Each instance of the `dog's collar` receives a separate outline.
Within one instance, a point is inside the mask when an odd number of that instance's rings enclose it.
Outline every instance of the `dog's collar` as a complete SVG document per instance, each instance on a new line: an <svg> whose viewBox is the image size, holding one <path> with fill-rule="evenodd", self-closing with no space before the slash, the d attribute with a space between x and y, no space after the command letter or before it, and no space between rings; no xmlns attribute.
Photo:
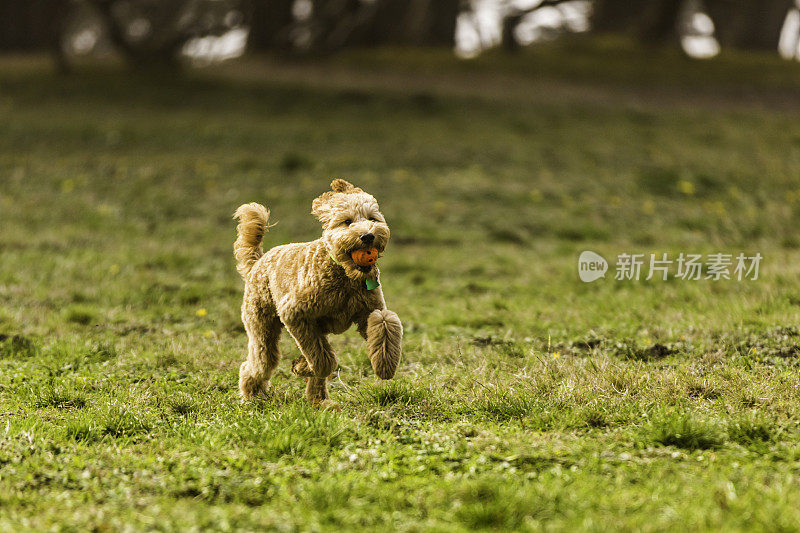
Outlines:
<svg viewBox="0 0 800 533"><path fill-rule="evenodd" d="M365 286L367 290L372 290L380 286L378 279L369 279L369 278L365 280ZM333 260L336 265L342 266L340 262L333 256L332 252L329 251L329 257Z"/></svg>

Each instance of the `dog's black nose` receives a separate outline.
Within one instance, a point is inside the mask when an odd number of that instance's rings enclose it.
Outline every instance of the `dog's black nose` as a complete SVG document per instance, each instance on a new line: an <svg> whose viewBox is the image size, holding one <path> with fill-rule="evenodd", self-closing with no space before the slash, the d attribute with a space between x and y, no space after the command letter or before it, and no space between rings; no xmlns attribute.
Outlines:
<svg viewBox="0 0 800 533"><path fill-rule="evenodd" d="M360 236L361 241L366 244L370 244L374 241L375 237L372 233L367 233Z"/></svg>

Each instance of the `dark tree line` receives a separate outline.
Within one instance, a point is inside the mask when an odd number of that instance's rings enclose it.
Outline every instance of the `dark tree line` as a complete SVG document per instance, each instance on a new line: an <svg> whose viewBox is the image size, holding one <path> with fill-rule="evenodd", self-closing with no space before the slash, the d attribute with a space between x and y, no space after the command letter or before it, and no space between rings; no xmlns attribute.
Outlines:
<svg viewBox="0 0 800 533"><path fill-rule="evenodd" d="M60 30L60 23L68 6L63 0L0 0L0 50L27 50L45 47L53 44L55 38Z"/></svg>
<svg viewBox="0 0 800 533"><path fill-rule="evenodd" d="M795 0L696 0L695 5L701 7L712 20L715 28L715 36L722 47L759 50L776 50L788 11L795 7ZM645 45L659 45L677 43L680 36L681 18L690 0L591 0L591 31L595 33L618 33L633 36ZM538 4L524 11L510 10L504 21L502 30L504 47L512 51L519 47L513 39L514 29L528 13L546 7L558 6L570 0L543 0Z"/></svg>
<svg viewBox="0 0 800 533"><path fill-rule="evenodd" d="M249 28L248 46L250 50L292 54L326 54L348 47L367 47L387 45L453 47L458 14L471 7L470 0L304 0L299 10L297 0L0 0L0 50L26 50L49 47L64 64L63 35L76 8L91 9L103 27L106 40L133 64L149 65L176 61L180 50L189 39L198 36L219 35L237 26ZM775 50L787 12L794 7L794 0L691 0L702 7L714 22L716 37L722 47ZM659 45L678 41L681 16L688 0L591 0L591 30L600 33L626 33L646 44ZM518 47L514 37L514 29L530 12L546 7L556 7L570 0L545 0L525 10L512 9L508 0L497 0L508 7L502 29L504 46L512 50Z"/></svg>
<svg viewBox="0 0 800 533"><path fill-rule="evenodd" d="M794 6L794 0L761 0L757 2L752 2L741 0L708 0L707 9L709 14L715 23L717 39L723 47L736 47L750 49L774 50L777 45L786 15L788 10Z"/></svg>
<svg viewBox="0 0 800 533"><path fill-rule="evenodd" d="M277 49L288 50L299 47L318 52L327 52L350 46L366 47L384 45L435 46L454 46L456 21L461 7L461 0L376 0L370 3L359 0L313 0L311 11L307 19L295 20L292 8L295 0L277 0L273 1L254 1L250 3L251 36L248 44L255 50ZM305 41L297 35L305 34Z"/></svg>
<svg viewBox="0 0 800 533"><path fill-rule="evenodd" d="M172 63L182 47L192 37L223 34L237 24L249 28L248 47L252 50L311 54L328 53L350 46L366 47L388 45L429 46L454 46L456 21L463 0L311 0L309 13L299 18L294 10L295 0L0 0L0 50L30 50L49 46L62 58L63 51L59 50L69 17L78 7L90 9L102 23L106 39L133 64ZM241 16L230 17L232 12Z"/></svg>
<svg viewBox="0 0 800 533"><path fill-rule="evenodd" d="M701 5L715 24L715 36L723 48L775 50L778 44L780 33L789 10L794 7L794 0L704 0ZM644 43L661 44L678 38L679 18L685 0L642 0L635 2L628 0L593 0L592 29L598 32L621 32L633 34Z"/></svg>

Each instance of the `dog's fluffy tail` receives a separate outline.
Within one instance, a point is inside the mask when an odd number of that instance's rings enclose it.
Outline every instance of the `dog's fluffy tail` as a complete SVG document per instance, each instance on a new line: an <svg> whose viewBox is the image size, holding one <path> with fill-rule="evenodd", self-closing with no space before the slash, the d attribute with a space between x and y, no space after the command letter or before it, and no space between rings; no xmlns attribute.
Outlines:
<svg viewBox="0 0 800 533"><path fill-rule="evenodd" d="M240 205L234 214L233 218L238 219L239 223L237 227L237 238L234 244L234 253L237 263L237 270L244 278L248 275L253 266L264 253L261 245L264 234L268 229L269 210L261 204L255 203Z"/></svg>

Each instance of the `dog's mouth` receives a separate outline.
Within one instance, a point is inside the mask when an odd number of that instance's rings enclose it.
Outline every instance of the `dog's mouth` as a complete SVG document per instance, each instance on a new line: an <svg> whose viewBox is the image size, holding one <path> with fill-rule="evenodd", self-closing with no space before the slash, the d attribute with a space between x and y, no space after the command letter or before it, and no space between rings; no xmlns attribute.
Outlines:
<svg viewBox="0 0 800 533"><path fill-rule="evenodd" d="M349 251L347 255L352 260L354 265L357 270L363 273L369 273L379 258L382 251L382 249L375 247L368 246L366 247L358 247Z"/></svg>

